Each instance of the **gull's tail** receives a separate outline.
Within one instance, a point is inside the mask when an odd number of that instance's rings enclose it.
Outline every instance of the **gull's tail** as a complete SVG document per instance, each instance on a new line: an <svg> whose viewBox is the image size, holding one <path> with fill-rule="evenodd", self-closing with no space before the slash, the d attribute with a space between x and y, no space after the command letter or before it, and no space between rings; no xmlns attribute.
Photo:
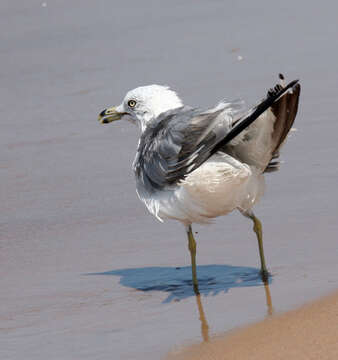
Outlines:
<svg viewBox="0 0 338 360"><path fill-rule="evenodd" d="M299 94L300 87L298 83L299 80L294 80L284 87L278 83L273 89L269 90L266 98L237 121L234 126L226 136L212 151L210 156L221 149L250 125L271 106L273 112L283 112L284 114L283 118L286 119L288 113L287 104L289 103L288 99L290 94L283 95L290 89L292 89L291 95L295 91ZM274 150L272 151L272 155L276 152L284 140L291 127L297 112L295 110L292 120L287 122L291 124L288 127L280 126L280 124L284 124L285 121L276 121L275 126L279 128L277 136L278 140ZM298 107L298 95L296 101L293 105L293 107ZM293 100L296 97L292 97Z"/></svg>
<svg viewBox="0 0 338 360"><path fill-rule="evenodd" d="M279 169L279 149L285 141L290 130L293 124L297 113L301 85L296 81L291 82L288 86L284 87L284 77L280 74L281 83L268 91L267 98L240 118L233 122L233 128L228 135L228 139L224 139L223 142L228 141L224 149L229 154L242 162L253 166L262 172L271 172ZM229 142L229 138L233 137L233 133L238 135L234 140ZM263 110L271 104L267 110ZM248 124L252 125L245 127Z"/></svg>
<svg viewBox="0 0 338 360"><path fill-rule="evenodd" d="M268 164L264 170L264 172L272 172L278 170L280 164L278 159L279 155L279 150L284 143L291 128L294 122L297 113L299 100L300 90L300 85L298 84L293 87L292 91L288 92L271 106L271 111L275 118L274 124L273 131L271 135L271 156L270 160ZM280 74L281 83L283 84L284 76Z"/></svg>

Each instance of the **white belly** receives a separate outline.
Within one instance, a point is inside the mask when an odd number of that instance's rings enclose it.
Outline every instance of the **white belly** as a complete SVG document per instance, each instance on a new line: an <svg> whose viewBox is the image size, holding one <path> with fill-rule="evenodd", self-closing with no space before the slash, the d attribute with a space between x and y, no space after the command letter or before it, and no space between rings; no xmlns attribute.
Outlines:
<svg viewBox="0 0 338 360"><path fill-rule="evenodd" d="M237 208L243 210L251 209L254 204L258 201L264 191L264 177L256 169L244 164L225 154L216 154L197 169L187 176L185 180L181 182L179 187L173 192L165 192L155 200L154 206L157 210L155 216L161 219L170 218L179 220L185 224L196 223L208 223L211 219L228 213Z"/></svg>

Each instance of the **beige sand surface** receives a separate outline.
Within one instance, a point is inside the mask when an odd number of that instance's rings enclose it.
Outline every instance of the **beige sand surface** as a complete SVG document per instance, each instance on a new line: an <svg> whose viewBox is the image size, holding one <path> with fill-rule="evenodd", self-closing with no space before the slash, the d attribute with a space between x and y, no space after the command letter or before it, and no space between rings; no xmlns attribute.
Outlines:
<svg viewBox="0 0 338 360"><path fill-rule="evenodd" d="M218 337L208 342L193 346L177 354L168 356L172 360L214 360L219 359L234 360L295 359L299 360L324 359L333 360L338 359L338 292L325 298L296 310L272 317L243 329L237 330L223 337Z"/></svg>

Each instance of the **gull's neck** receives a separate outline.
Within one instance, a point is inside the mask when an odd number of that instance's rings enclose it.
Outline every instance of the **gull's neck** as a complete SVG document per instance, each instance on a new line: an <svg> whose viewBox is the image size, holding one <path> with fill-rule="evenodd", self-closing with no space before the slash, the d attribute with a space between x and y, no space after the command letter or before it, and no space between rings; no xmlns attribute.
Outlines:
<svg viewBox="0 0 338 360"><path fill-rule="evenodd" d="M183 106L183 105L182 101L178 98L177 97L177 101L169 103L169 102L158 103L154 103L142 114L143 115L138 117L138 123L142 132L145 130L149 123L152 123L161 114L170 110L174 110Z"/></svg>

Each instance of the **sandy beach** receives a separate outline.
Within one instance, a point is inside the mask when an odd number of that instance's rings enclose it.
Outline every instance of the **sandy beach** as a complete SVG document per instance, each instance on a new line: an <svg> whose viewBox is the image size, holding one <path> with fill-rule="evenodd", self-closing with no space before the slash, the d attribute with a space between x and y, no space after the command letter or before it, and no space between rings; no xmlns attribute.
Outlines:
<svg viewBox="0 0 338 360"><path fill-rule="evenodd" d="M223 336L216 337L207 342L187 348L169 356L167 360L268 360L273 359L308 360L312 359L333 360L338 358L338 294L337 292L320 300L284 314L271 317L263 321L242 329L234 330Z"/></svg>

